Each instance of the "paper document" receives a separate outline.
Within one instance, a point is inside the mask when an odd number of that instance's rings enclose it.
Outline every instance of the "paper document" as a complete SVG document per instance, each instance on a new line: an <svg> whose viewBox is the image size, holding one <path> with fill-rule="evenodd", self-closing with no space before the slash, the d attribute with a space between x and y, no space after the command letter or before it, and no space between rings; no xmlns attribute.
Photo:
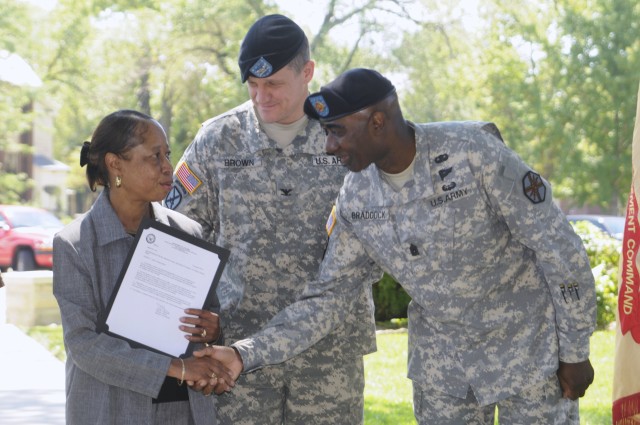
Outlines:
<svg viewBox="0 0 640 425"><path fill-rule="evenodd" d="M179 318L185 315L185 308L204 308L214 295L216 286L228 256L228 250L221 248L162 224L147 219L140 228L109 305L105 323L107 333L121 337L132 342L175 357L181 356L189 351L189 341L185 338L187 334L179 329L180 323Z"/></svg>

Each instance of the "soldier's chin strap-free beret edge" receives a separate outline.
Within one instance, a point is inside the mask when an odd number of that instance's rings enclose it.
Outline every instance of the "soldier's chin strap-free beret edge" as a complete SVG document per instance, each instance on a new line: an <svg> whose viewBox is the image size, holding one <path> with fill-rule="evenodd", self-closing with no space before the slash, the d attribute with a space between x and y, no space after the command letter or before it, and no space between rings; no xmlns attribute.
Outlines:
<svg viewBox="0 0 640 425"><path fill-rule="evenodd" d="M395 88L390 81L375 70L363 68L354 68L343 73L330 83L321 87L320 91L309 95L304 105L304 111L310 118L323 121L332 121L359 111L377 103L395 92Z"/></svg>
<svg viewBox="0 0 640 425"><path fill-rule="evenodd" d="M282 15L275 14L262 17L253 24L247 33L241 45L238 63L241 73L241 77L243 84L252 75L258 78L268 77L284 67L295 57L306 38L303 30L292 20Z"/></svg>

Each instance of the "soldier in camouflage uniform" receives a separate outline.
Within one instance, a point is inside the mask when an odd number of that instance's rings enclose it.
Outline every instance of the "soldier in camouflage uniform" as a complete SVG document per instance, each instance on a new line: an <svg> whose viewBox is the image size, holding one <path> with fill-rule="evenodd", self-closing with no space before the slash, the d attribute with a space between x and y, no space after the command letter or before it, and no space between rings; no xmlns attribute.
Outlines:
<svg viewBox="0 0 640 425"><path fill-rule="evenodd" d="M327 213L333 205L346 172L337 159L324 152L325 135L319 123L308 119L303 110L314 68L309 56L308 41L300 27L283 15L269 15L255 22L242 43L239 62L243 82L247 81L251 100L221 115L206 121L176 167L173 189L164 201L166 205L185 214L202 224L207 240L232 250L217 292L221 305L220 319L226 344L232 343L259 330L274 316L298 298L307 282L316 279L327 241L324 225ZM321 342L294 359L240 376L234 392L221 395L217 401L220 422L230 424L361 424L363 420L363 355L375 350L375 327L370 286L381 274L378 268L366 267L358 277L361 283L354 300L355 305Z"/></svg>
<svg viewBox="0 0 640 425"><path fill-rule="evenodd" d="M578 424L578 401L594 378L589 359L589 338L595 328L595 282L581 241L552 199L550 185L504 144L495 124L482 122L412 123L403 119L393 84L375 71L355 68L309 97L304 112L320 120L327 133L326 152L335 154L352 173L348 174L326 227L332 231L319 282L309 285L302 300L275 317L263 331L234 345L237 351L207 350L202 354L231 358L236 370L282 361L317 341L352 308L359 284L349 278L370 257L401 284L412 298L409 308L409 378L413 380L415 416L420 424L493 424L497 405L501 423L540 424Z"/></svg>

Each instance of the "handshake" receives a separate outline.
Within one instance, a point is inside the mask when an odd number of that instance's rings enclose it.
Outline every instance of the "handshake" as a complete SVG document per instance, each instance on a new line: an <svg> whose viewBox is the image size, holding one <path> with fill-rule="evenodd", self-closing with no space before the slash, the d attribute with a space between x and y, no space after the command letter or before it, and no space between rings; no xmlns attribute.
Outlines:
<svg viewBox="0 0 640 425"><path fill-rule="evenodd" d="M243 361L239 354L235 349L225 346L209 346L194 352L192 357L184 359L182 376L189 387L208 396L213 393L218 394L232 390L238 377L243 369Z"/></svg>

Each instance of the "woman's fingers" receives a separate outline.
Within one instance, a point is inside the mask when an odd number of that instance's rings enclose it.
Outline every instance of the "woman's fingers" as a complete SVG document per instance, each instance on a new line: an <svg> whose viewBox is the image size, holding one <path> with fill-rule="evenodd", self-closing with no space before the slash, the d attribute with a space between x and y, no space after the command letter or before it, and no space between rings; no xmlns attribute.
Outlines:
<svg viewBox="0 0 640 425"><path fill-rule="evenodd" d="M218 339L220 331L218 315L208 310L194 309L185 309L185 313L192 315L179 318L184 325L180 325L179 329L188 334L184 337L193 342L207 343L215 341Z"/></svg>

